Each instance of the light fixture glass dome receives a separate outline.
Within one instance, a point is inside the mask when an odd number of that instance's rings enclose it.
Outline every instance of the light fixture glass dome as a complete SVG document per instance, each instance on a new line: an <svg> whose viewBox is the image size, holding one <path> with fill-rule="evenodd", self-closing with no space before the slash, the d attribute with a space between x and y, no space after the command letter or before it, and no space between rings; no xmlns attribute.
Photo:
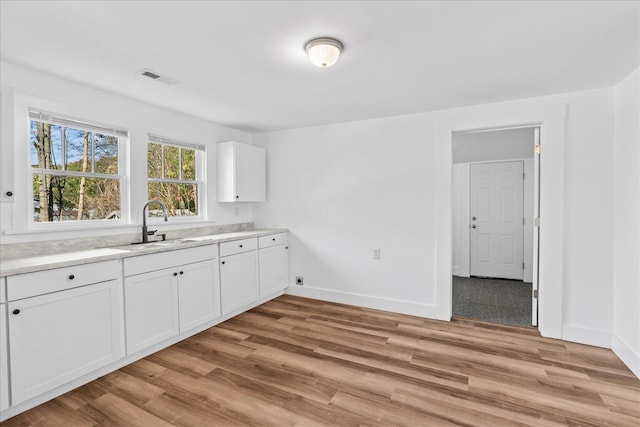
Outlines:
<svg viewBox="0 0 640 427"><path fill-rule="evenodd" d="M343 49L343 45L340 41L330 38L318 38L310 41L306 44L305 49L312 63L317 66L324 68L329 67L336 63Z"/></svg>

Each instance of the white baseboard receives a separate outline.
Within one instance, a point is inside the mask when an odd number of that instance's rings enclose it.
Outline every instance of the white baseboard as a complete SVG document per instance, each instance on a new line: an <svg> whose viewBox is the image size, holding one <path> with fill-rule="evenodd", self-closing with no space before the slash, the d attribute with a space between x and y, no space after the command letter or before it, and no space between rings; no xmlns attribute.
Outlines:
<svg viewBox="0 0 640 427"><path fill-rule="evenodd" d="M392 299L369 295L325 289L309 286L301 286L291 285L286 289L286 293L291 295L327 301L357 306L387 311L404 314L428 318L449 321L449 318L443 318L435 305L420 304L416 302Z"/></svg>
<svg viewBox="0 0 640 427"><path fill-rule="evenodd" d="M562 339L568 341L606 348L610 348L611 344L611 333L608 331L593 329L572 325L563 325L562 330Z"/></svg>
<svg viewBox="0 0 640 427"><path fill-rule="evenodd" d="M613 333L611 337L611 348L614 352L636 376L636 377L640 378L640 353L632 348L628 345L614 333Z"/></svg>

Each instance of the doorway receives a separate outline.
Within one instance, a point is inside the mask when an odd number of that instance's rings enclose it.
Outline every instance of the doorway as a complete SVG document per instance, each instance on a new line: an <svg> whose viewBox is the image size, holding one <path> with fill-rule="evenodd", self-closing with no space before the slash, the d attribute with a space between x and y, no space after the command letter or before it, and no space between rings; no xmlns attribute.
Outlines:
<svg viewBox="0 0 640 427"><path fill-rule="evenodd" d="M535 147L539 145L539 127L532 126L513 128L458 132L453 134L452 215L452 315L520 326L537 326L537 240L534 220L537 216L538 198L538 159L535 155Z"/></svg>

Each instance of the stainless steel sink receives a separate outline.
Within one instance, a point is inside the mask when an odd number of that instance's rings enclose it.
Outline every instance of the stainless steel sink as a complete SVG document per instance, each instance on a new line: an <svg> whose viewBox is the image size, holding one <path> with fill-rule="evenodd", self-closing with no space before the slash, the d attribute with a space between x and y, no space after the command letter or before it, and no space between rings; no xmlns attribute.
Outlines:
<svg viewBox="0 0 640 427"><path fill-rule="evenodd" d="M218 240L221 238L217 235L206 235L208 236L191 237L185 238L181 240L196 242L209 241L214 240Z"/></svg>
<svg viewBox="0 0 640 427"><path fill-rule="evenodd" d="M142 250L146 248L161 247L172 247L181 245L187 243L184 239L176 239L174 240L158 241L146 243L139 242L131 243L130 245L131 249Z"/></svg>

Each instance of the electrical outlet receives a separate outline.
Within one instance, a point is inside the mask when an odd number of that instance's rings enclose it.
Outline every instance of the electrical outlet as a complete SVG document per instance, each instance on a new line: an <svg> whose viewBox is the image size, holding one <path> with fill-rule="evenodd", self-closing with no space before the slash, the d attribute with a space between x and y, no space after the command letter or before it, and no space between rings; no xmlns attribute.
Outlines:
<svg viewBox="0 0 640 427"><path fill-rule="evenodd" d="M296 279L296 285L303 286L303 277L301 276L297 276Z"/></svg>
<svg viewBox="0 0 640 427"><path fill-rule="evenodd" d="M380 249L373 249L373 259L380 259Z"/></svg>

